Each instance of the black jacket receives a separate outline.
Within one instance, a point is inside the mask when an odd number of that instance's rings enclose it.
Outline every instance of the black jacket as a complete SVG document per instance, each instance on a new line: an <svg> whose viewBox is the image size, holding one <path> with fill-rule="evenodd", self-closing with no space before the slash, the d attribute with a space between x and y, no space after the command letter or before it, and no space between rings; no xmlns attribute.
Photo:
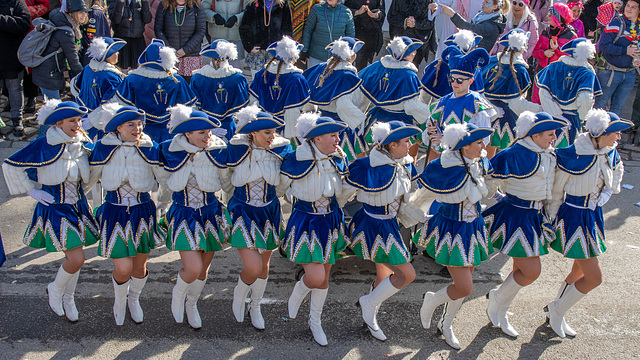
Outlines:
<svg viewBox="0 0 640 360"><path fill-rule="evenodd" d="M385 10L385 0L346 0L344 4L349 7L354 15L354 22L356 34L356 38L360 39L366 43L373 42L373 47L377 53L381 48L383 41L383 37L382 26L386 17ZM362 5L367 5L371 11L378 9L381 13L377 19L371 18L366 12L355 17L355 12L359 10Z"/></svg>
<svg viewBox="0 0 640 360"><path fill-rule="evenodd" d="M133 0L130 4L130 0L108 0L108 14L111 21L114 37L119 38L138 38L143 36L145 24L151 23L152 17L148 0Z"/></svg>
<svg viewBox="0 0 640 360"><path fill-rule="evenodd" d="M198 56L201 49L202 43L206 30L206 15L201 6L194 8L185 7L182 14L176 14L168 9L164 10L162 4L159 3L156 14L154 28L156 38L163 40L166 46L172 47L177 50L181 49L185 52L185 56ZM177 26L176 22L181 25Z"/></svg>
<svg viewBox="0 0 640 360"><path fill-rule="evenodd" d="M504 30L506 26L506 16L501 14L488 20L478 23L472 23L468 22L457 13L451 18L451 20L457 28L469 30L483 37L483 39L479 42L478 47L483 48L490 52L493 47Z"/></svg>
<svg viewBox="0 0 640 360"><path fill-rule="evenodd" d="M393 0L391 4L387 18L390 26L389 31L391 38L398 36L406 36L418 39L424 42L429 42L433 37L433 21L428 20L428 5L434 1L431 0ZM413 16L415 20L415 28L404 28L404 21L408 17Z"/></svg>
<svg viewBox="0 0 640 360"><path fill-rule="evenodd" d="M25 67L18 61L17 51L24 37L30 28L30 14L27 6L24 0L0 0L0 48L3 52L3 56L0 56L0 79L14 79L18 77L18 73Z"/></svg>
<svg viewBox="0 0 640 360"><path fill-rule="evenodd" d="M264 50L272 43L281 40L283 35L292 36L292 19L288 1L282 1L274 0L271 13L269 27L265 26L264 11L264 0L258 0L254 1L249 1L245 7L244 14L239 30L240 37L244 48L249 53L255 45Z"/></svg>
<svg viewBox="0 0 640 360"><path fill-rule="evenodd" d="M54 32L51 37L48 45L43 54L45 56L60 49L64 50L57 55L45 60L40 66L33 68L33 80L34 84L42 88L53 90L63 90L65 86L65 79L63 73L67 68L67 63L70 69L69 76L71 78L80 73L83 69L78 57L78 53L76 47L76 42L81 39L76 38L74 33L63 29L59 29ZM49 12L49 19L56 27L65 26L73 28L72 24L68 21L63 12L58 9Z"/></svg>

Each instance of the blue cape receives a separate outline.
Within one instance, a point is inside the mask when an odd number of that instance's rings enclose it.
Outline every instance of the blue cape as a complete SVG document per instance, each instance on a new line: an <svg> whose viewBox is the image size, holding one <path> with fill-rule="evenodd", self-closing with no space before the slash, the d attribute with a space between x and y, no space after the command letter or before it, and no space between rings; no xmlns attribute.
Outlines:
<svg viewBox="0 0 640 360"><path fill-rule="evenodd" d="M317 105L328 105L342 96L349 94L358 89L362 85L362 80L353 72L349 70L334 70L329 77L325 78L322 86L319 85L320 78L327 67L327 63L322 63L304 71L303 76L306 78L310 88L310 103Z"/></svg>
<svg viewBox="0 0 640 360"><path fill-rule="evenodd" d="M191 153L184 151L168 151L172 140L166 140L160 144L160 160L166 171L171 172L175 172L181 169L186 164L190 157ZM219 168L225 168L224 159L224 149L218 149L205 152L207 157L213 165Z"/></svg>
<svg viewBox="0 0 640 360"><path fill-rule="evenodd" d="M284 175L294 180L303 178L311 171L315 168L317 162L313 160L308 160L298 161L294 152L291 153L287 154L282 163L280 171ZM330 156L329 160L336 171L338 175L348 175L347 160L336 156Z"/></svg>
<svg viewBox="0 0 640 360"><path fill-rule="evenodd" d="M525 179L535 174L539 167L541 162L541 158L539 154L527 148L520 144L517 143L497 153L490 161L493 168L489 174L495 178L504 179L512 178Z"/></svg>
<svg viewBox="0 0 640 360"><path fill-rule="evenodd" d="M454 166L446 168L442 167L440 158L431 161L420 175L417 182L422 186L435 193L442 194L452 193L462 188L469 178L469 175L466 171L464 165Z"/></svg>
<svg viewBox="0 0 640 360"><path fill-rule="evenodd" d="M285 111L289 109L299 107L307 103L310 97L310 91L306 80L302 74L295 72L280 75L278 83L275 75L263 69L257 72L249 88L250 94L257 98L262 109L276 117L282 119ZM263 78L266 71L266 84Z"/></svg>
<svg viewBox="0 0 640 360"><path fill-rule="evenodd" d="M49 145L47 142L46 136L43 136L34 140L25 147L12 155L4 161L12 166L28 168L35 168L47 166L58 160L62 155L67 144ZM84 149L90 154L94 148L94 144L90 142L83 142Z"/></svg>
<svg viewBox="0 0 640 360"><path fill-rule="evenodd" d="M113 97L118 86L123 81L123 77L111 71L106 70L102 71L93 71L88 64L79 75L78 74L73 85L78 94L76 101L81 105L86 107L91 111L95 109Z"/></svg>
<svg viewBox="0 0 640 360"><path fill-rule="evenodd" d="M386 190L392 184L395 179L398 169L400 165L396 166L389 164L382 165L374 167L370 166L370 157L356 159L349 166L349 174L346 179L349 184L362 190L369 192L378 192ZM417 170L414 165L411 163L404 166L409 172L412 181L416 179L418 175Z"/></svg>
<svg viewBox="0 0 640 360"><path fill-rule="evenodd" d="M566 106L575 102L577 97L580 92L586 92L593 93L594 97L602 94L600 83L595 73L585 67L568 65L559 61L550 64L540 71L536 76L536 80L539 87L547 90L558 104Z"/></svg>
<svg viewBox="0 0 640 360"><path fill-rule="evenodd" d="M248 88L248 82L245 76L241 73L236 73L224 78L212 78L199 74L194 74L189 85L197 98L196 106L206 113L221 121L230 116L241 108L247 105L249 101Z"/></svg>
<svg viewBox="0 0 640 360"><path fill-rule="evenodd" d="M237 166L245 160L249 154L249 149L248 145L239 145L229 144L224 152L224 164L228 167L232 168ZM290 144L285 145L265 150L282 160L286 157L286 155L293 152L293 150Z"/></svg>
<svg viewBox="0 0 640 360"><path fill-rule="evenodd" d="M487 66L482 69L482 73L485 84L485 91L484 96L489 100L506 100L515 99L521 96L519 90L524 95L531 85L531 81L527 69L524 65L518 63L513 65L515 70L518 82L514 81L513 75L509 64L499 64L497 56L492 56ZM500 77L493 83L499 70L499 67L502 67L502 72Z"/></svg>
<svg viewBox="0 0 640 360"><path fill-rule="evenodd" d="M557 164L558 169L572 175L580 175L585 173L597 162L597 155L577 155L575 148L575 143L570 146L565 148L557 149L556 148ZM612 168L615 169L621 161L621 158L616 148L611 151L607 155L609 158Z"/></svg>
<svg viewBox="0 0 640 360"><path fill-rule="evenodd" d="M115 151L122 145L106 145L99 141L98 140L89 158L90 165L105 165L110 161ZM153 142L153 147L140 147L136 146L135 148L144 161L151 165L161 165L159 146L157 143Z"/></svg>
<svg viewBox="0 0 640 360"><path fill-rule="evenodd" d="M405 68L393 69L384 67L379 60L368 66L358 74L363 81L362 90L365 96L376 106L391 105L395 105L419 96L420 86L420 82L418 76L413 70Z"/></svg>
<svg viewBox="0 0 640 360"><path fill-rule="evenodd" d="M453 90L448 78L450 71L448 64L440 59L436 59L426 66L421 81L422 89L435 98L438 99L452 92ZM474 74L474 82L470 85L470 90L475 91L482 94L485 90L484 82L481 69L477 68Z"/></svg>

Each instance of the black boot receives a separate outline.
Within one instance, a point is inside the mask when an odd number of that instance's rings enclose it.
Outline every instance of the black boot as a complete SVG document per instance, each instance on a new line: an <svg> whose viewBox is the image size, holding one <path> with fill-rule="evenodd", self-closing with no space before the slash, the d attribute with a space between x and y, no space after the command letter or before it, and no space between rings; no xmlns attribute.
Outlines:
<svg viewBox="0 0 640 360"><path fill-rule="evenodd" d="M14 136L19 137L25 136L24 135L24 129L22 123L22 119L12 119L13 125L13 132Z"/></svg>
<svg viewBox="0 0 640 360"><path fill-rule="evenodd" d="M26 113L35 113L36 109L35 97L31 97L29 98L28 98L25 106L23 112Z"/></svg>

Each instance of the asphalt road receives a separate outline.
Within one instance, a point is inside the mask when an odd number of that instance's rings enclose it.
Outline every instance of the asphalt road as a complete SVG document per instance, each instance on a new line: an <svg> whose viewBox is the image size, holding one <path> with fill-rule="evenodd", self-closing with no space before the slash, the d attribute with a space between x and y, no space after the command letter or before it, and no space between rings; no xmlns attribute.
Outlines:
<svg viewBox="0 0 640 360"><path fill-rule="evenodd" d="M448 283L448 279L438 275L439 266L421 255L416 256L413 264L417 271L416 281L384 303L379 314L379 322L388 337L386 343L373 339L363 327L359 309L353 306L358 297L365 293L375 275L371 264L356 258L341 259L333 268L329 294L323 315L323 324L330 346L323 348L315 343L307 326L308 303L303 304L297 319L287 319L286 301L295 283L295 265L277 253L273 253L272 268L262 307L267 329L262 331L253 330L248 319L242 324L237 324L231 312L232 292L242 265L236 251L229 248L216 254L199 306L204 328L196 332L186 324L175 324L170 311L171 292L180 263L178 255L163 247L152 252L149 262L150 277L141 298L146 320L138 326L127 316L124 326L116 327L112 314L113 292L110 276L112 261L98 257L96 245L86 248L87 261L81 273L76 296L80 319L76 324L58 317L49 309L45 290L61 263L62 255L26 247L22 243L22 236L35 204L28 196L9 196L5 183L0 180L0 227L8 260L0 270L0 359L135 358L276 359L531 359L539 358L626 359L640 357L639 271L640 267L640 207L633 205L640 201L640 167L639 154L625 163L627 171L623 183L634 185L634 190L623 190L605 206L606 231L608 251L601 258L605 281L568 312L567 320L578 333L577 338L560 340L546 324L542 308L554 298L560 282L570 269L570 263L555 252L543 257L543 273L536 282L521 291L511 307L510 321L521 334L518 339L511 339L489 324L485 311L485 294L500 283L510 270L511 263L505 255L494 255L474 271L475 290L466 300L454 323L454 330L462 346L460 351L452 351L434 331L421 329L418 313L423 292L436 290ZM5 141L0 143L0 159L4 159L26 143Z"/></svg>

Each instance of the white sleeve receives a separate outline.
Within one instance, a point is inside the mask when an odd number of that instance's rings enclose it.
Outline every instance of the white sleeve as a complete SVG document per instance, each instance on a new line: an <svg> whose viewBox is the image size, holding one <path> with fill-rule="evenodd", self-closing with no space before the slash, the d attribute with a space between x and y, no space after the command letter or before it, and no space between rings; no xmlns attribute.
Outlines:
<svg viewBox="0 0 640 360"><path fill-rule="evenodd" d="M362 92L360 104L359 103L358 107L363 113L366 113L371 102Z"/></svg>
<svg viewBox="0 0 640 360"><path fill-rule="evenodd" d="M297 120L301 113L300 107L296 107L291 109L285 110L284 117L285 127L283 136L289 139L293 138L297 136L295 126L296 128Z"/></svg>
<svg viewBox="0 0 640 360"><path fill-rule="evenodd" d="M6 163L3 163L2 166L4 178L8 188L11 195L17 195L21 194L26 193L35 187L34 182L29 179L27 174L24 168L17 167L10 165Z"/></svg>
<svg viewBox="0 0 640 360"><path fill-rule="evenodd" d="M279 197L283 196L289 188L293 180L289 177L282 174L280 174L280 181L278 185L276 187L276 196Z"/></svg>
<svg viewBox="0 0 640 360"><path fill-rule="evenodd" d="M337 113L341 120L345 122L352 130L356 128L365 121L365 115L354 103L353 98L357 96L359 101L360 97L360 91L356 90L350 94L340 97L336 102Z"/></svg>
<svg viewBox="0 0 640 360"><path fill-rule="evenodd" d="M562 114L562 110L560 106L553 100L549 92L545 89L539 87L539 96L541 103L543 111L553 116L557 116Z"/></svg>
<svg viewBox="0 0 640 360"><path fill-rule="evenodd" d="M411 195L410 202L420 207L420 209L426 213L435 199L436 195L431 191L423 187L418 189Z"/></svg>
<svg viewBox="0 0 640 360"><path fill-rule="evenodd" d="M348 203L351 200L357 195L358 190L359 189L349 184L343 179L342 184L342 192L340 196L337 196L337 200L340 208L343 208L347 202Z"/></svg>
<svg viewBox="0 0 640 360"><path fill-rule="evenodd" d="M578 114L580 119L585 119L588 111L592 109L594 104L594 97L592 92L580 92L577 97L576 103L578 104L578 110L577 108Z"/></svg>
<svg viewBox="0 0 640 360"><path fill-rule="evenodd" d="M565 172L560 170L556 170L552 191L552 198L550 201L546 201L545 205L549 218L553 220L556 216L560 206L561 206L564 201L564 190L565 186L569 179L571 175Z"/></svg>
<svg viewBox="0 0 640 360"><path fill-rule="evenodd" d="M223 191L228 194L232 194L234 190L234 187L231 181L232 170L228 168L224 169L220 169L219 171L220 181Z"/></svg>
<svg viewBox="0 0 640 360"><path fill-rule="evenodd" d="M400 206L398 213L398 219L406 228L411 227L423 221L426 215L424 210L423 210L417 205L411 201L407 202L403 201Z"/></svg>
<svg viewBox="0 0 640 360"><path fill-rule="evenodd" d="M413 98L404 102L403 103L404 110L407 114L412 116L417 122L421 124L425 123L430 116L430 110L428 105L421 101L419 95Z"/></svg>
<svg viewBox="0 0 640 360"><path fill-rule="evenodd" d="M536 113L542 111L542 106L538 104L531 102L527 100L522 96L515 99L511 99L507 101L509 108L513 111L519 116L522 112L526 111L530 111Z"/></svg>

